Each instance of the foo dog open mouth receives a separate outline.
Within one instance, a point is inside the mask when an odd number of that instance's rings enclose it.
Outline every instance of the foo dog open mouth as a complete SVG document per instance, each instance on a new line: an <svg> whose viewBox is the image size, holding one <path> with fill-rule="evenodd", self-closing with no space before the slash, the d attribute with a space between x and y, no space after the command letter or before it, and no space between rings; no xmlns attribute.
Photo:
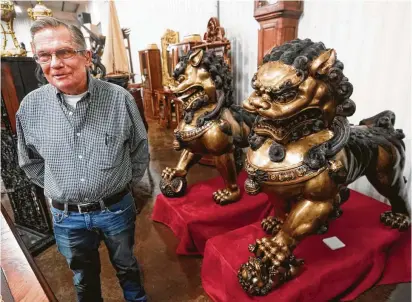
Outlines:
<svg viewBox="0 0 412 302"><path fill-rule="evenodd" d="M182 101L182 105L184 110L189 110L193 107L199 107L197 106L193 106L194 102L200 99L203 101L207 96L202 86L192 86L183 91L179 92L174 92L174 93L179 100Z"/></svg>
<svg viewBox="0 0 412 302"><path fill-rule="evenodd" d="M325 124L322 118L322 111L318 108L309 108L302 111L291 117L284 119L277 119L275 120L262 117L258 118L253 128L254 132L259 135L271 137L274 141L286 143L298 140L302 137L318 132L323 129L325 129Z"/></svg>

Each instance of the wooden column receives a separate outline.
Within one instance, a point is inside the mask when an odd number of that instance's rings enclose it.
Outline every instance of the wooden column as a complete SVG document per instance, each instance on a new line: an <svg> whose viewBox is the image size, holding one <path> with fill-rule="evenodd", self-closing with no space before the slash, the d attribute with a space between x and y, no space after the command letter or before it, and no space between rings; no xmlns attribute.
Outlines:
<svg viewBox="0 0 412 302"><path fill-rule="evenodd" d="M258 66L262 63L263 58L266 53L270 51L273 47L278 46L297 37L299 19L303 11L303 1L278 1L269 4L269 1L255 1L254 17L259 22L260 26L258 33Z"/></svg>

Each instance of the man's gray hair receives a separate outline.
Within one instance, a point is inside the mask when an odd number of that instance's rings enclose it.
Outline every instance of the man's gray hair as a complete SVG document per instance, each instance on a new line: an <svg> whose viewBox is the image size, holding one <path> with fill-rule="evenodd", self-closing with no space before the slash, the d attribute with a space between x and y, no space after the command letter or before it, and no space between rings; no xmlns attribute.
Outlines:
<svg viewBox="0 0 412 302"><path fill-rule="evenodd" d="M30 29L32 40L33 40L36 33L46 28L53 28L64 27L68 29L71 34L73 42L81 49L85 49L87 48L85 39L83 34L79 28L73 25L69 25L55 18L51 17L44 17L33 22Z"/></svg>

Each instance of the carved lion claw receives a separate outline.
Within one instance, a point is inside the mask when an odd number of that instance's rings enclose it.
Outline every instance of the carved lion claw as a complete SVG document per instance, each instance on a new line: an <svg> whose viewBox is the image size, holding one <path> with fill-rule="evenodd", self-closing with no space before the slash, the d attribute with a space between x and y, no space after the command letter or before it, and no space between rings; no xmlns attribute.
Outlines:
<svg viewBox="0 0 412 302"><path fill-rule="evenodd" d="M249 250L254 253L255 253L256 257L250 257L248 262L242 265L238 272L238 279L241 285L246 292L251 295L265 295L273 288L295 277L300 271L303 264L303 260L295 258L293 254L290 251L289 247L281 243L276 242L272 239L267 238L257 239L255 244L249 246Z"/></svg>
<svg viewBox="0 0 412 302"><path fill-rule="evenodd" d="M162 171L160 185L161 192L168 197L178 197L183 195L185 191L187 186L187 182L185 177L186 173L185 171L167 167Z"/></svg>
<svg viewBox="0 0 412 302"><path fill-rule="evenodd" d="M270 216L268 216L262 220L261 225L263 229L267 234L274 235L280 230L283 223L283 220L280 219L276 217Z"/></svg>
<svg viewBox="0 0 412 302"><path fill-rule="evenodd" d="M213 193L213 198L217 204L222 205L224 205L238 201L240 198L240 192L239 188L232 190L226 188L217 191Z"/></svg>
<svg viewBox="0 0 412 302"><path fill-rule="evenodd" d="M401 213L395 213L391 211L387 211L383 213L382 212L380 219L383 224L392 228L397 229L400 231L404 231L409 228L410 224L410 219L408 215Z"/></svg>

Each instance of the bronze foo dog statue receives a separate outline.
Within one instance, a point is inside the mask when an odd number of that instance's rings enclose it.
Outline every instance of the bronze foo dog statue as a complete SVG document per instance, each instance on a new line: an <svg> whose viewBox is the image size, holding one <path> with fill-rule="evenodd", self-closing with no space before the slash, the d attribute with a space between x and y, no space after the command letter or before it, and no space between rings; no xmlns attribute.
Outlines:
<svg viewBox="0 0 412 302"><path fill-rule="evenodd" d="M256 116L247 112L240 107L233 105L232 88L232 78L228 66L224 63L223 58L217 56L213 51L196 50L188 53L188 55L182 58L175 68L173 76L177 83L169 88L183 104L184 118L174 131L175 139L172 145L176 151L183 150L176 168L167 168L163 170L160 185L161 192L166 196L171 197L183 196L187 183L185 178L191 166L198 162L203 155L210 154L214 156L216 167L224 179L226 187L213 193L213 198L217 204L224 205L240 200L240 190L236 182L237 176L236 166L234 153L241 153L241 148L248 147L248 136L250 132L250 128Z"/></svg>
<svg viewBox="0 0 412 302"><path fill-rule="evenodd" d="M326 232L328 220L341 216L339 206L350 197L348 185L364 174L381 194L389 199L392 209L380 215L383 224L401 230L407 229L410 224L407 202L406 181L402 174L405 161L403 131L394 129L395 115L388 110L360 122L358 126L350 126L347 117L355 112L355 104L350 98L353 88L343 73L343 64L337 60L335 50L325 48L324 44L298 39L274 48L264 59L252 81L253 93L243 104L246 110L259 115L250 135L250 147L247 152L246 167L249 176L245 184L246 191L252 195L262 189L276 194L286 201L283 214L276 217L268 217L262 221L262 227L271 237L259 239L248 248L255 255L239 268L238 278L244 290L251 295L265 295L272 289L296 276L304 261L295 258L292 252L302 239L312 234Z"/></svg>

